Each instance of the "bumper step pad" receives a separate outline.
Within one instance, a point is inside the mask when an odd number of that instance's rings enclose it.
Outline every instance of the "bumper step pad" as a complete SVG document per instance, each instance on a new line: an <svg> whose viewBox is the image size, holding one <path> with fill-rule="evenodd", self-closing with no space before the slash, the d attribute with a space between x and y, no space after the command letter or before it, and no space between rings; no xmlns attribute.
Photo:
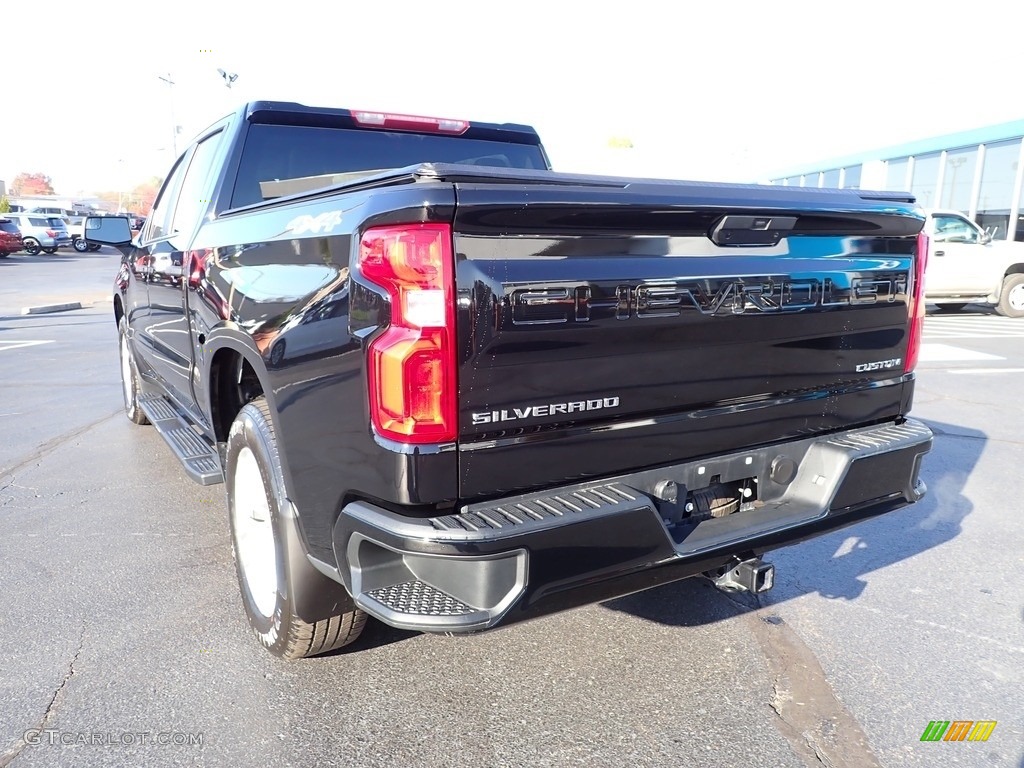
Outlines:
<svg viewBox="0 0 1024 768"><path fill-rule="evenodd" d="M408 581L368 591L366 595L394 612L402 614L414 614L428 616L461 616L474 613L475 609L450 595L421 581Z"/></svg>
<svg viewBox="0 0 1024 768"><path fill-rule="evenodd" d="M140 397L138 403L159 434L168 444L185 469L190 478L201 485L211 485L223 482L223 475L216 449L198 434L178 412L167 398L160 395L148 394Z"/></svg>

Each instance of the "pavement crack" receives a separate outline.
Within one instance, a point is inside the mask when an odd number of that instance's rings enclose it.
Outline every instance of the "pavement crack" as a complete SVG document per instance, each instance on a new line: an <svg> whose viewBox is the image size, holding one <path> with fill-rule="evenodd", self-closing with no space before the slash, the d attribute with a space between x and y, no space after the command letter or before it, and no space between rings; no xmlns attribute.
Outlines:
<svg viewBox="0 0 1024 768"><path fill-rule="evenodd" d="M42 715L36 725L26 730L10 748L0 755L0 768L8 768L12 763L30 743L29 739L34 735L38 735L47 729L63 700L65 688L75 674L75 665L84 647L85 627L83 626L79 638L78 646L69 662L67 672L57 687Z"/></svg>
<svg viewBox="0 0 1024 768"><path fill-rule="evenodd" d="M60 447L65 443L86 433L121 413L122 408L112 412L79 428L75 429L51 439L42 444L31 454L12 466L0 469L0 477L12 476L16 472L29 465L39 460Z"/></svg>
<svg viewBox="0 0 1024 768"><path fill-rule="evenodd" d="M772 694L768 703L776 715L776 725L781 734L789 741L794 752L811 768L880 768L880 763L871 750L867 737L852 714L836 696L813 652L790 626L777 614L765 614L767 607L761 611L745 613L743 617L762 649L772 676Z"/></svg>

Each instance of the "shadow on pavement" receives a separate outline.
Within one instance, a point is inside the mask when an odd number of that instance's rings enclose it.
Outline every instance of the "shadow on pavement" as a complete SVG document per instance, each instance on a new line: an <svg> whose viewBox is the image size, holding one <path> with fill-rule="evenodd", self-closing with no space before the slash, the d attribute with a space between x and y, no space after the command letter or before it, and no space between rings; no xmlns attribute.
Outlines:
<svg viewBox="0 0 1024 768"><path fill-rule="evenodd" d="M366 625L356 641L345 647L323 654L323 658L353 654L368 650L382 647L407 640L422 634L421 632L397 629L384 624L370 616Z"/></svg>
<svg viewBox="0 0 1024 768"><path fill-rule="evenodd" d="M70 248L58 250L55 254L40 253L34 256L22 251L11 254L4 258L0 258L0 266L8 265L48 263L56 264L77 261L101 261L109 258L114 249L103 247L99 251L80 253Z"/></svg>
<svg viewBox="0 0 1024 768"><path fill-rule="evenodd" d="M927 496L917 504L782 550L766 553L765 559L777 563L776 586L771 595L773 605L806 594L817 593L829 599L856 600L867 586L866 575L944 544L960 534L963 520L973 509L963 490L987 442L987 436L980 431L956 425L928 422L935 435L932 451L924 458L922 476L928 487ZM604 607L661 623L690 626L716 622L734 615L736 604L757 608L757 600L741 594L728 601L704 579L690 579L603 603Z"/></svg>
<svg viewBox="0 0 1024 768"><path fill-rule="evenodd" d="M982 304L968 304L962 307L958 305L942 304L936 304L934 305L927 305L925 313L929 316L939 315L946 316L995 316L1002 317L996 311L994 306Z"/></svg>

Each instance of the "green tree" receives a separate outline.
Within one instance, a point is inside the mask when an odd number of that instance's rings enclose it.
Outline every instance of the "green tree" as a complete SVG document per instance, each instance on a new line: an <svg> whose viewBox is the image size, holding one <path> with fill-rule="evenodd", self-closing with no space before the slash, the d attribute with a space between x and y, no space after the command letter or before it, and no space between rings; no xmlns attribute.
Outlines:
<svg viewBox="0 0 1024 768"><path fill-rule="evenodd" d="M0 214L10 212L11 208L9 198L5 195L0 196Z"/></svg>

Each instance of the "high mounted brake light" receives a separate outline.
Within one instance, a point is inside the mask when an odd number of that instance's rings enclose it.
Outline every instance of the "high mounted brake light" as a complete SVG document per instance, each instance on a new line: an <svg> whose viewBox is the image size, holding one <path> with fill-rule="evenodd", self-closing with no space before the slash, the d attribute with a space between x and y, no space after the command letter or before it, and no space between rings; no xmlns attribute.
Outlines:
<svg viewBox="0 0 1024 768"><path fill-rule="evenodd" d="M456 134L463 134L469 127L469 121L391 113L385 113L365 111L351 111L352 118L359 124L363 126L397 130L438 132Z"/></svg>
<svg viewBox="0 0 1024 768"><path fill-rule="evenodd" d="M929 247L929 237L922 231L918 236L914 261L913 283L910 290L908 347L905 359L905 373L913 372L919 358L925 313L924 290L924 283Z"/></svg>
<svg viewBox="0 0 1024 768"><path fill-rule="evenodd" d="M428 223L370 228L363 235L360 243L359 266L364 277L387 291L391 304L391 324L369 344L368 369L369 402L371 421L379 435L401 442L418 444L452 442L457 434L455 331L452 233L449 225Z"/></svg>

